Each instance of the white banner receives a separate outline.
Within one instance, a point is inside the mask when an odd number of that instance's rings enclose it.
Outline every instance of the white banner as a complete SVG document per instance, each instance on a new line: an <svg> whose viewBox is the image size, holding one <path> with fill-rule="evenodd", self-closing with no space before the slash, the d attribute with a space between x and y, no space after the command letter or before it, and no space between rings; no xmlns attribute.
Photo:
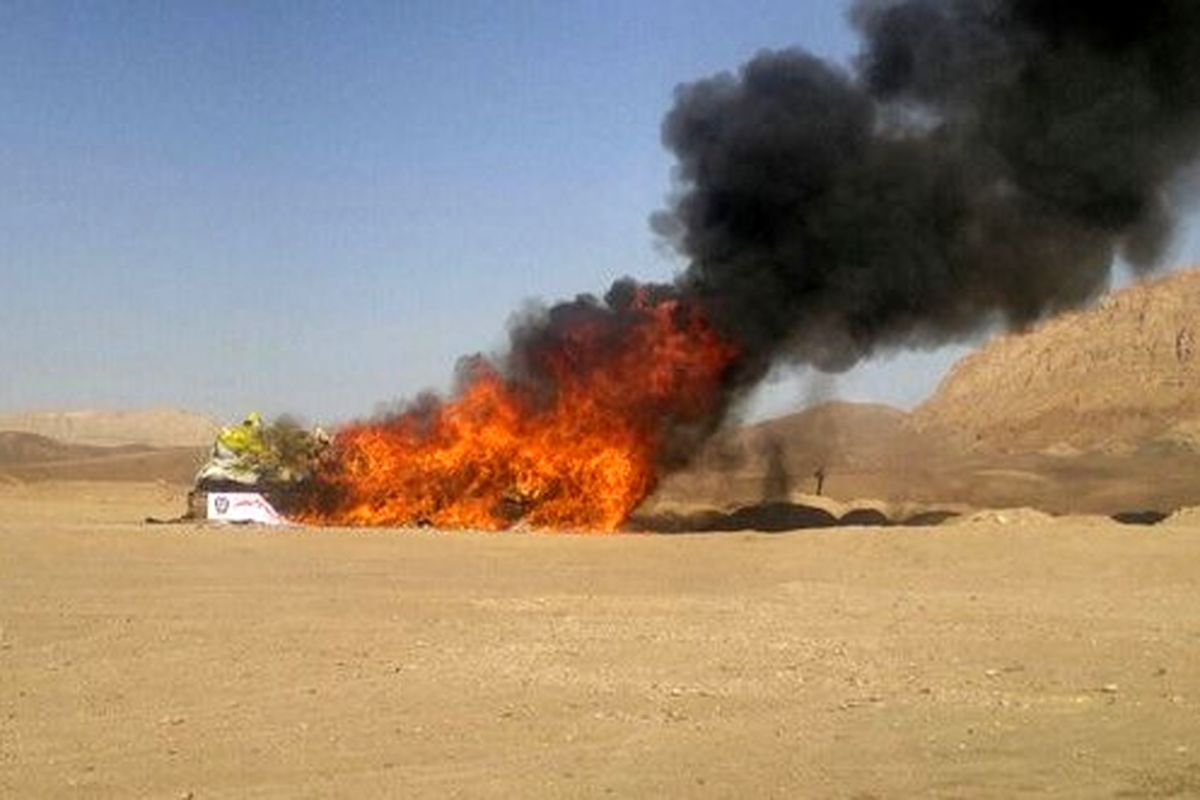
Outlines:
<svg viewBox="0 0 1200 800"><path fill-rule="evenodd" d="M279 514L261 494L245 492L213 492L207 494L207 519L211 521L244 523L249 522L272 525L286 524L287 520Z"/></svg>

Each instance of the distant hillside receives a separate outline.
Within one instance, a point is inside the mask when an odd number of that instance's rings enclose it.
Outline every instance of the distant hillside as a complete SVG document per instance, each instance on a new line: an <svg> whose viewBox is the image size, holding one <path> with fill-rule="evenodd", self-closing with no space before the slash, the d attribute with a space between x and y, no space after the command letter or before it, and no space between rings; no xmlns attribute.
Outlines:
<svg viewBox="0 0 1200 800"><path fill-rule="evenodd" d="M6 466L37 464L60 461L75 460L148 451L148 447L137 445L110 447L66 444L38 434L0 430L0 466Z"/></svg>
<svg viewBox="0 0 1200 800"><path fill-rule="evenodd" d="M143 445L107 446L67 444L37 434L0 430L0 486L13 481L66 480L162 481L178 484L189 484L206 455L206 449L199 447L177 447L153 448Z"/></svg>
<svg viewBox="0 0 1200 800"><path fill-rule="evenodd" d="M1065 453L1076 451L1130 452L1144 446L1200 452L1200 270L1192 270L1134 286L1108 296L1094 309L1061 315L1026 333L1003 335L958 363L932 397L912 414L913 429L930 432L973 449L1018 452L1046 451Z"/></svg>
<svg viewBox="0 0 1200 800"><path fill-rule="evenodd" d="M40 435L68 445L113 446L143 445L153 447L196 447L210 445L219 427L210 417L175 409L155 409L136 411L35 411L0 415L0 430Z"/></svg>

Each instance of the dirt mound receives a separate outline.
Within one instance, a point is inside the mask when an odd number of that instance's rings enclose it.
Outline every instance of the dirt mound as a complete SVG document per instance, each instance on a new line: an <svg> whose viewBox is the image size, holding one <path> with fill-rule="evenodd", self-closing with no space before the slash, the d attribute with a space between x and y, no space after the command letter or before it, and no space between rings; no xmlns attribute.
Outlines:
<svg viewBox="0 0 1200 800"><path fill-rule="evenodd" d="M1023 507L1021 508L997 509L985 509L972 514L965 519L966 523L979 524L1019 525L1023 526L1044 524L1054 519L1051 515L1033 508Z"/></svg>
<svg viewBox="0 0 1200 800"><path fill-rule="evenodd" d="M839 524L838 518L822 507L797 503L772 502L740 507L728 512L710 510L691 513L664 512L653 514L638 514L631 518L626 527L631 530L636 530L667 533L680 532L718 532L741 531L783 532L811 528L831 527Z"/></svg>
<svg viewBox="0 0 1200 800"><path fill-rule="evenodd" d="M1164 520L1164 524L1173 525L1200 527L1200 506L1189 506L1177 510Z"/></svg>
<svg viewBox="0 0 1200 800"><path fill-rule="evenodd" d="M860 508L850 510L839 518L838 524L844 526L855 526L864 527L885 526L893 524L884 512L874 508Z"/></svg>
<svg viewBox="0 0 1200 800"><path fill-rule="evenodd" d="M1154 509L1143 509L1118 512L1110 516L1117 523L1128 525L1155 525L1169 518L1169 513Z"/></svg>
<svg viewBox="0 0 1200 800"><path fill-rule="evenodd" d="M1028 332L1001 336L957 364L932 397L912 414L911 427L971 448L1004 452L1070 453L1075 450L1123 453L1154 446L1200 453L1200 270L1194 269L1110 294L1091 310L1060 315Z"/></svg>
<svg viewBox="0 0 1200 800"><path fill-rule="evenodd" d="M148 410L113 411L82 410L78 411L34 411L0 415L0 430L36 434L69 445L114 446L141 445L152 447L195 447L210 445L218 429L217 423L209 417L178 409L154 409Z"/></svg>

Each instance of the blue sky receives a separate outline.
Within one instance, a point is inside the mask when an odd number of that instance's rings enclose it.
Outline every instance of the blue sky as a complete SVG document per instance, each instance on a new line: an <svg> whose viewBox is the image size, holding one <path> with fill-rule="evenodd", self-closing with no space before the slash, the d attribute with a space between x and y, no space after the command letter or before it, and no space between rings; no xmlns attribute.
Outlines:
<svg viewBox="0 0 1200 800"><path fill-rule="evenodd" d="M659 125L677 83L735 67L759 49L797 45L841 62L856 48L841 2L725 2L293 2L63 3L10 1L0 4L0 384L0 409L178 406L230 418L253 408L331 422L430 387L445 388L460 354L501 348L507 318L531 298L555 299L605 288L616 276L667 279L684 265L657 247L645 221L670 189L670 159L659 142ZM921 358L900 357L839 380L842 395L910 405L927 391L960 349ZM786 411L804 396L795 380L775 383L756 404L757 413Z"/></svg>

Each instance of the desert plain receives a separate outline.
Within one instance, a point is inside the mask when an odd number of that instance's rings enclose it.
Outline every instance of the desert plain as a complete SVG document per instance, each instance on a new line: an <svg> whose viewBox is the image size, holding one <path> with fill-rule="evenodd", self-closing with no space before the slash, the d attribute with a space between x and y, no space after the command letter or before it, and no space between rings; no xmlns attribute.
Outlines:
<svg viewBox="0 0 1200 800"><path fill-rule="evenodd" d="M11 797L646 797L1185 797L1200 793L1200 519L1186 515L1156 526L1124 526L1103 517L1034 518L997 514L932 527L834 528L773 533L595 535L147 525L142 516L178 512L184 487L163 483L47 481L0 487L0 794Z"/></svg>

